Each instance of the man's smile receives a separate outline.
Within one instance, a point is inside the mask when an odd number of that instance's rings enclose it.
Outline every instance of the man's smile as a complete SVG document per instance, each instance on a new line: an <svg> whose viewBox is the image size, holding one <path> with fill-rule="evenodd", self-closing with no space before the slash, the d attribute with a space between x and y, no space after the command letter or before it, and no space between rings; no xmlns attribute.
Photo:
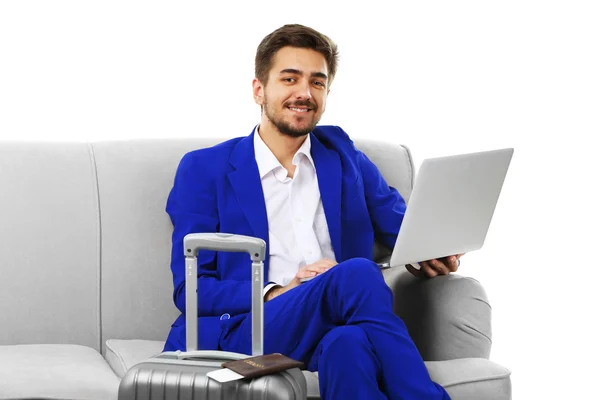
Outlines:
<svg viewBox="0 0 600 400"><path fill-rule="evenodd" d="M288 106L286 108L295 113L300 114L304 114L314 110L312 109L307 107L299 106L301 107L295 106Z"/></svg>

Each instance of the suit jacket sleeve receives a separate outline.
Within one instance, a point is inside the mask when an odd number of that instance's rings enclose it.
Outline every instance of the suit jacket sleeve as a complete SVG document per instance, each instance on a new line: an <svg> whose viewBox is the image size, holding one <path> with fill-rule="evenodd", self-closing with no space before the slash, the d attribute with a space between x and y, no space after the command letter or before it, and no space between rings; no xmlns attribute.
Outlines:
<svg viewBox="0 0 600 400"><path fill-rule="evenodd" d="M171 265L174 285L173 299L176 306L181 312L185 314L185 258L183 254L183 239L188 233L219 232L219 224L216 179L213 166L206 165L211 157L201 157L188 152L182 159L177 170L173 187L168 198L166 210L170 217L173 224ZM198 312L199 316L217 316L227 312L233 315L249 311L251 304L251 281L227 280L221 280L217 265L218 252L203 250L198 252L198 285L199 303Z"/></svg>
<svg viewBox="0 0 600 400"><path fill-rule="evenodd" d="M359 163L364 185L366 202L375 233L375 238L391 249L394 247L397 237L406 209L406 204L403 198L395 188L389 186L376 166L364 153L359 152Z"/></svg>

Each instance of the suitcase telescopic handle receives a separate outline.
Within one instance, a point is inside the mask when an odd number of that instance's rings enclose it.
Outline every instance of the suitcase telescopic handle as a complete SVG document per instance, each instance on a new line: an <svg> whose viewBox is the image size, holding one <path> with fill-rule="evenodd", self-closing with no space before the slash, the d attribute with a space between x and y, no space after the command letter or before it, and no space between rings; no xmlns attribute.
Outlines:
<svg viewBox="0 0 600 400"><path fill-rule="evenodd" d="M254 237L225 233L195 233L184 236L184 251L186 263L186 352L198 351L198 304L199 298L197 290L197 280L198 276L197 265L197 255L199 250L207 250L233 252L244 252L248 253L252 262L251 280L252 296L251 302L252 306L252 355L263 355L264 333L264 302L263 297L264 275L264 261L266 250L266 244L264 240Z"/></svg>
<svg viewBox="0 0 600 400"><path fill-rule="evenodd" d="M245 252L249 254L252 261L264 261L266 245L265 241L259 238L241 235L225 233L196 233L186 235L184 239L184 252L186 256L197 256L197 252L202 249L218 251L239 252Z"/></svg>

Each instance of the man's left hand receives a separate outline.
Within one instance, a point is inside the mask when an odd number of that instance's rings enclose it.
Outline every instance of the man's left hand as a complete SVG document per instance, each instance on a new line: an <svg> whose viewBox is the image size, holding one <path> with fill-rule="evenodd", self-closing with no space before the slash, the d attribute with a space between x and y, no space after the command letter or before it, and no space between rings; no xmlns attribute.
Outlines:
<svg viewBox="0 0 600 400"><path fill-rule="evenodd" d="M447 275L452 272L456 272L459 265L459 260L465 253L442 258L419 262L420 270L416 269L411 265L406 265L407 270L416 277L425 277L432 278L439 275Z"/></svg>

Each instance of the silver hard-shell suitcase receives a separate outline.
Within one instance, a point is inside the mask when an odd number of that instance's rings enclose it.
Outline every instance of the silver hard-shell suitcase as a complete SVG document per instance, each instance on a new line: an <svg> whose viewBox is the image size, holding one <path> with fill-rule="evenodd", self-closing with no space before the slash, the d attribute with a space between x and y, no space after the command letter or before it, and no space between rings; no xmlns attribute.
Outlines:
<svg viewBox="0 0 600 400"><path fill-rule="evenodd" d="M119 400L133 399L137 400L148 399L231 399L266 400L270 399L303 400L307 399L307 385L302 371L296 368L248 380L240 380L224 383L220 383L205 376L208 372L220 369L223 362L247 358L249 355L219 351L197 351L197 252L202 249L221 251L248 252L252 261L252 356L263 355L264 332L263 271L266 243L261 239L246 236L220 233L199 233L187 235L184 239L184 250L186 261L186 352L165 352L153 358L133 366L126 374L120 383L118 395Z"/></svg>

